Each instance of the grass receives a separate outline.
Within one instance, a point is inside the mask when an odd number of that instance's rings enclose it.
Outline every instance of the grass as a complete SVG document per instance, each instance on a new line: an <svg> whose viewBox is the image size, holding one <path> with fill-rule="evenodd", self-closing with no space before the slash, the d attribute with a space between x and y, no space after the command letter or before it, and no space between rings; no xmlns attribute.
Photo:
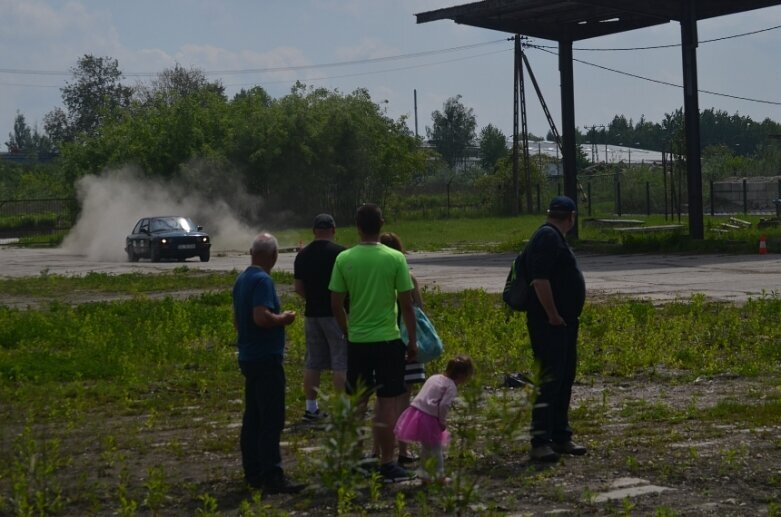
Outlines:
<svg viewBox="0 0 781 517"><path fill-rule="evenodd" d="M666 232L649 234L623 235L609 228L601 228L580 223L579 239L570 241L575 249L603 253L657 252L757 253L759 236L764 233L768 240L768 249L772 254L781 250L781 227L760 230L755 227L761 216L740 216L753 224L751 228L732 230L725 233L718 233L711 231L730 219L726 216L705 216L704 221L706 231L704 240L689 239L687 217L682 219L683 231L679 233ZM516 217L494 217L408 220L390 221L383 227L383 231L395 232L400 236L406 248L412 251L518 251L538 226L544 222L544 215L523 215ZM312 234L310 228L295 228L274 231L282 248L294 248L311 240ZM66 234L59 232L51 234L23 238L18 245L26 246L58 246ZM359 235L351 223L337 228L336 242L348 247L357 243ZM653 226L678 223L678 219L666 220L663 215L641 216L628 214L622 217L629 219L639 219L645 221L645 226Z"/></svg>
<svg viewBox="0 0 781 517"><path fill-rule="evenodd" d="M3 281L2 292L56 300L30 309L0 308L0 512L20 515L44 513L211 514L243 508L245 514L274 514L274 509L361 513L362 506L383 514L459 512L478 500L492 509L493 495L474 488L491 483L501 469L511 469L519 489L530 482L561 504L590 504L557 487L556 476L520 475L517 462L524 454L530 390L499 391L503 372L534 372L523 317L506 317L498 296L475 290L458 293L425 292L427 311L446 344L446 355L469 353L478 365L478 377L461 391L462 404L454 410L451 432L455 436L447 466L455 472L454 484L419 499L414 492L392 491L346 477L321 465L336 465L330 432L290 427L283 436L289 472L322 484L322 490L286 506L270 505L257 494L234 495L240 485L236 426L242 415L242 380L236 365L229 289L235 273L203 273L181 268L163 275L90 275L69 279L47 275ZM737 471L743 456L726 447L720 456L698 458L686 450L686 463L666 467L658 461L670 436L691 436L687 426L703 427L740 422L752 427L772 426L781 419L778 367L781 362L781 299L764 297L736 306L709 302L698 296L664 305L620 299L587 305L582 319L579 373L581 382L597 379L647 379L674 385L726 374L769 381L765 393L741 393L708 407L674 407L664 401L629 400L610 410L618 393L605 391L600 399L582 402L572 413L573 423L587 439L606 443L604 461L640 476L686 477L702 461L719 471ZM289 328L286 364L289 420L302 410L303 320ZM65 303L73 292L138 294L133 299L73 305ZM144 294L178 287L211 289L190 299L150 298ZM619 419L644 431L614 444L604 428ZM301 311L301 301L281 289L283 306ZM348 414L343 398L322 401ZM428 366L429 373L444 369L444 357ZM636 450L629 456L614 453L628 444ZM327 374L321 383L327 396L331 389ZM350 434L349 417L339 431ZM277 282L291 283L289 275L279 275Z"/></svg>
<svg viewBox="0 0 781 517"><path fill-rule="evenodd" d="M577 250L607 253L654 252L741 253L757 253L759 236L766 235L770 252L778 252L781 248L781 228L759 230L755 227L761 216L741 216L752 224L751 228L731 230L723 234L711 231L730 219L726 216L705 216L704 223L706 230L704 240L689 239L687 218L682 219L683 230L679 233L668 232L630 235L621 234L612 229L583 224L579 226L579 239L571 242ZM386 224L382 230L398 233L408 251L436 251L445 250L468 251L518 251L544 220L544 215L523 215L518 217L491 217L393 221ZM284 247L295 247L300 242L307 243L311 238L311 230L306 228L279 231L275 233ZM354 245L358 239L357 233L352 226L344 226L337 229L336 241L348 247ZM678 224L677 218L668 221L661 215L644 216L624 215L625 219L639 219L644 221L646 226Z"/></svg>

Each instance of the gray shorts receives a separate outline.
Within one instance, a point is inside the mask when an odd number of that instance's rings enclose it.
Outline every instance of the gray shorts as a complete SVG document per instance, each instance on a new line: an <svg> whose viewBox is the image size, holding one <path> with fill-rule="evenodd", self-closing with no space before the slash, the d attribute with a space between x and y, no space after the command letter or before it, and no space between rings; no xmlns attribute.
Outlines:
<svg viewBox="0 0 781 517"><path fill-rule="evenodd" d="M347 343L343 333L334 317L305 317L305 324L306 352L305 368L311 370L329 370L347 372Z"/></svg>

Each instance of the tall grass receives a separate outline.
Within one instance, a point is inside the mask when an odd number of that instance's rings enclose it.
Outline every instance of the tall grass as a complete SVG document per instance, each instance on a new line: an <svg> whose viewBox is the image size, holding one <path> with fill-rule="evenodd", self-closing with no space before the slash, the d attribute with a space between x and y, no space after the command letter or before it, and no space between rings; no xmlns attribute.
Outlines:
<svg viewBox="0 0 781 517"><path fill-rule="evenodd" d="M150 299L140 294L132 300L70 305L58 302L27 310L0 308L0 504L0 512L57 511L68 513L165 513L176 508L215 508L214 495L224 491L226 482L240 483L236 426L241 417L242 380L236 364L230 291L226 288L189 299ZM434 489L429 500L408 501L403 494L391 503L380 494L375 477L362 485L343 472L351 463L337 464L332 460L360 454L337 436L351 436L350 418L351 406L339 406L325 375L323 404L339 407L346 420L335 419L332 428L313 433L297 430L285 432L287 461L298 459L293 472L302 472L338 492L338 509L360 512L362 504L370 504L379 512L433 505L433 512L463 512L478 495L475 473L520 454L530 392L508 393L498 389L506 372L534 372L524 317L505 313L498 295L472 290L459 293L426 292L427 311L447 346L444 357L426 366L429 374L442 370L446 359L459 352L473 356L479 372L473 382L462 389L463 404L454 409L451 431L455 436L448 462L455 475L453 486ZM738 306L710 302L699 296L663 305L620 299L585 306L579 350L581 377L651 375L681 379L724 373L748 376L776 375L781 364L781 298L761 297ZM302 380L304 357L303 321L301 317L288 330L286 365L288 418L294 420L303 407ZM332 500L327 493L315 493L313 501L298 501L299 509L316 511ZM703 417L713 420L723 413L740 411L750 418L749 409L719 406ZM762 422L778 418L778 401L762 407ZM300 299L283 293L283 307L301 310ZM204 469L202 485L187 481L197 469ZM69 289L96 282L96 278L84 278L67 285ZM337 467L329 469L315 467L329 461ZM240 503L258 508L260 499ZM573 415L584 420L588 407ZM303 450L314 443L324 450ZM368 503L357 487L370 493ZM143 279L133 288L143 292ZM578 421L587 430L589 423Z"/></svg>

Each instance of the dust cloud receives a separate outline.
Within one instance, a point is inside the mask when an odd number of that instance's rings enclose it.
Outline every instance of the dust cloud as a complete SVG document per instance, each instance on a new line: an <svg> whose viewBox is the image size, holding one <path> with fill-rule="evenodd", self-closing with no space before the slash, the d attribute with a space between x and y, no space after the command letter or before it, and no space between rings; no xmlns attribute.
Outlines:
<svg viewBox="0 0 781 517"><path fill-rule="evenodd" d="M252 238L263 228L247 225L242 220L251 220L247 215L256 213L263 202L260 198L246 194L245 189L234 175L222 172L216 175L212 164L197 163L189 165L179 177L170 181L145 177L138 169L127 167L98 175L86 176L78 181L77 190L81 207L81 213L75 225L63 241L62 248L70 253L85 255L91 260L112 261L126 261L125 238L132 230L138 218L152 216L177 215L189 217L211 235L212 251L247 250Z"/></svg>

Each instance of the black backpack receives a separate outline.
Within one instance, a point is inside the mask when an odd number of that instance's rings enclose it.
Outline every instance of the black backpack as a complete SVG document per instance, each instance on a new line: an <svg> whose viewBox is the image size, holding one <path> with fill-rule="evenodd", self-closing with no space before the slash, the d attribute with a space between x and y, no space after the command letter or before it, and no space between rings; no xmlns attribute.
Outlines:
<svg viewBox="0 0 781 517"><path fill-rule="evenodd" d="M507 277L503 292L503 301L511 310L524 312L528 310L529 300L530 281L526 273L525 258L525 250L514 259Z"/></svg>

